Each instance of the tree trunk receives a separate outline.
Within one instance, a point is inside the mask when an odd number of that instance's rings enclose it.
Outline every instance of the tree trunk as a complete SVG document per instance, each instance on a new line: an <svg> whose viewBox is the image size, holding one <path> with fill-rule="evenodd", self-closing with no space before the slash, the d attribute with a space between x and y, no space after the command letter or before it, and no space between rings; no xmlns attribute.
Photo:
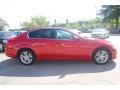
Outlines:
<svg viewBox="0 0 120 90"><path fill-rule="evenodd" d="M119 16L117 16L116 19L116 31L118 28L119 20Z"/></svg>

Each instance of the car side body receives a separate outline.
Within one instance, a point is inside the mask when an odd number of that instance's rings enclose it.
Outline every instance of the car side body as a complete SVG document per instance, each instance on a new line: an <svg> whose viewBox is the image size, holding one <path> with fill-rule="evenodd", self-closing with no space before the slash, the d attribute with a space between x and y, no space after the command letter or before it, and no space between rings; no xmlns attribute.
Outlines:
<svg viewBox="0 0 120 90"><path fill-rule="evenodd" d="M105 40L99 39L87 38L83 38L74 33L69 31L69 30L61 28L41 28L36 30L24 33L17 37L13 39L10 39L7 44L5 49L5 53L8 57L17 58L18 58L19 54L22 50L30 50L33 54L34 52L35 60L92 60L92 57L95 51L98 49L102 48L107 49L110 55L110 59L115 59L116 57L116 50L111 44L111 43ZM45 37L41 38L38 33L41 32L45 32L47 31L58 32L58 38L55 37L55 35L52 35L52 37ZM68 33L68 36L71 35L71 38L67 38L67 37L63 35L65 38L60 37L60 32L62 31ZM36 32L38 35L38 37L36 37Z"/></svg>

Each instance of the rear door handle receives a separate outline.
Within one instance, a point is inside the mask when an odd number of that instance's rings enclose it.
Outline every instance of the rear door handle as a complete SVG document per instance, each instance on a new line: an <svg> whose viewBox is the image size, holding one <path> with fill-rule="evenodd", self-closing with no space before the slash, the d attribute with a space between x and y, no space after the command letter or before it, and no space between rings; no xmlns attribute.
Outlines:
<svg viewBox="0 0 120 90"><path fill-rule="evenodd" d="M64 44L58 44L55 46L64 46Z"/></svg>
<svg viewBox="0 0 120 90"><path fill-rule="evenodd" d="M45 44L43 43L34 43L33 46L34 47L38 48L39 47L45 46Z"/></svg>

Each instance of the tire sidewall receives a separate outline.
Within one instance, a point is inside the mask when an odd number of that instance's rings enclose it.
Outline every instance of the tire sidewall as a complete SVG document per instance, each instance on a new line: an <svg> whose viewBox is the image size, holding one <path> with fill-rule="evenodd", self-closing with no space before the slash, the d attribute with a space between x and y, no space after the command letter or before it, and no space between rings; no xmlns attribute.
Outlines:
<svg viewBox="0 0 120 90"><path fill-rule="evenodd" d="M109 62L111 58L111 56L109 50L102 48L96 50L95 51L92 56L93 61L94 63L99 65L103 65ZM101 50L103 50L107 52L108 56L108 58L106 62L102 63L97 62L95 58L96 53L100 51Z"/></svg>
<svg viewBox="0 0 120 90"><path fill-rule="evenodd" d="M18 55L18 60L19 60L21 64L26 65L32 65L35 61L35 57L34 53L30 50L21 50ZM31 63L27 64L23 62L22 61L20 57L21 55L21 53L25 52L26 51L30 53L31 53L33 59L32 59Z"/></svg>

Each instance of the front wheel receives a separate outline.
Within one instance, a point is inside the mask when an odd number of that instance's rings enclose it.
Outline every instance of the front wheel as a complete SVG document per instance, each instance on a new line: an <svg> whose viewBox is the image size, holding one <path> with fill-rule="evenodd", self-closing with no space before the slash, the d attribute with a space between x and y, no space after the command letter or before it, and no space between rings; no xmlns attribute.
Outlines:
<svg viewBox="0 0 120 90"><path fill-rule="evenodd" d="M93 55L93 60L95 63L100 65L105 64L111 59L111 56L109 50L105 49L99 49L95 51Z"/></svg>
<svg viewBox="0 0 120 90"><path fill-rule="evenodd" d="M34 53L30 50L21 50L19 53L18 57L20 62L25 65L29 65L34 63L35 59L35 57Z"/></svg>

